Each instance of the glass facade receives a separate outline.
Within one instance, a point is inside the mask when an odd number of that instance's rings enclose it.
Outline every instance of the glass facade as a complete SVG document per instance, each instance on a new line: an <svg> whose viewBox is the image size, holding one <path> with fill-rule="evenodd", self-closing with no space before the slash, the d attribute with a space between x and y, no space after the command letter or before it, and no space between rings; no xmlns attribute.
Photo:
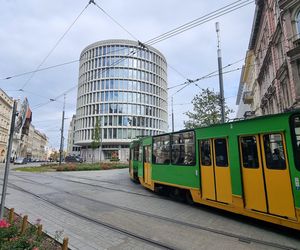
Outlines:
<svg viewBox="0 0 300 250"><path fill-rule="evenodd" d="M75 140L76 145L83 145L87 146L91 143L93 130L96 122L96 117L99 117L103 144L121 142L127 143L137 136L148 135L156 135L167 131L167 64L163 55L157 50L151 47L143 48L139 46L137 42L126 40L107 40L95 43L84 49L80 57L79 79L77 101Z"/></svg>

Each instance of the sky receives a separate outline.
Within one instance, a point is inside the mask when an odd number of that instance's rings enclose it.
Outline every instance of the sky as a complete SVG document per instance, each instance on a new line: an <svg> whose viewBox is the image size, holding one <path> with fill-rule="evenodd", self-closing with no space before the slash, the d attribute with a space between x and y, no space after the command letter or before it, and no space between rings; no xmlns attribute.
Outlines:
<svg viewBox="0 0 300 250"><path fill-rule="evenodd" d="M60 132L63 103L63 92L74 87L66 96L64 139L66 148L67 134L71 116L76 113L76 105L79 61L62 66L37 72L33 75L27 74L6 80L4 78L36 70L42 62L41 68L61 64L75 60L79 60L80 53L88 45L97 41L108 39L134 39L93 4L89 5L63 38L59 41L62 36L89 2L85 0L46 0L42 1L34 0L0 0L0 87L11 97L22 100L27 96L33 116L32 124L40 131L46 134L51 148L59 148L60 140ZM191 29L154 45L166 58L168 65L168 86L170 87L183 83L188 79L195 79L218 70L217 49L217 37L214 23L219 21L223 66L236 63L223 71L235 70L242 67L249 42L255 7L254 1L248 5ZM117 0L94 0L98 5L139 40L143 42L147 41L170 30L234 2L234 0L184 0L157 0L147 1L129 0L125 1ZM184 113L193 109L191 102L194 96L201 91L200 88L208 88L219 91L219 77L212 77L186 87L177 93L180 88L173 88L169 90L169 130L171 130L171 97L173 97L175 119L175 130L183 129L187 118ZM224 74L224 95L228 106L237 111L236 97L240 80L241 70L237 70L230 73ZM60 96L56 101L48 101Z"/></svg>

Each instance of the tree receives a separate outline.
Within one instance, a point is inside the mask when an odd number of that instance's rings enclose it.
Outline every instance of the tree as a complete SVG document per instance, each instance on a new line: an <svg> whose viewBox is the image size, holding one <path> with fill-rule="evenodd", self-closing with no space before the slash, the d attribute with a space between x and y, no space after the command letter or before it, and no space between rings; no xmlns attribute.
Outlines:
<svg viewBox="0 0 300 250"><path fill-rule="evenodd" d="M193 108L193 112L188 111L184 114L188 116L189 121L184 121L184 125L186 129L189 129L197 127L203 127L219 123L221 123L221 117L220 98L219 94L208 88L202 89L201 93L196 95L192 100ZM229 114L233 113L233 109L229 109L227 105L225 105L225 121L229 121Z"/></svg>
<svg viewBox="0 0 300 250"><path fill-rule="evenodd" d="M92 140L91 147L93 150L93 155L92 162L94 163L95 156L94 151L95 153L95 149L99 148L100 144L101 134L99 122L99 117L96 117L96 121L92 134Z"/></svg>
<svg viewBox="0 0 300 250"><path fill-rule="evenodd" d="M55 150L56 151L53 151L50 155L50 159L53 161L57 161L59 158L59 152Z"/></svg>

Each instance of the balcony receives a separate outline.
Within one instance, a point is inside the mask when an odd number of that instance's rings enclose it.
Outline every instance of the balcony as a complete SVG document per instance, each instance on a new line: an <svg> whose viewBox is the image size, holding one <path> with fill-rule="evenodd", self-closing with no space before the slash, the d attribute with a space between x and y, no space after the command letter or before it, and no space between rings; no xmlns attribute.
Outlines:
<svg viewBox="0 0 300 250"><path fill-rule="evenodd" d="M291 59L292 61L296 59L296 57L297 59L300 53L300 38L299 38L293 42L293 46L294 45L292 49L287 52L287 54Z"/></svg>
<svg viewBox="0 0 300 250"><path fill-rule="evenodd" d="M243 100L244 104L251 104L253 101L253 95L251 91L247 91L243 93Z"/></svg>
<svg viewBox="0 0 300 250"><path fill-rule="evenodd" d="M298 47L300 47L300 38L299 38L293 42L295 48Z"/></svg>

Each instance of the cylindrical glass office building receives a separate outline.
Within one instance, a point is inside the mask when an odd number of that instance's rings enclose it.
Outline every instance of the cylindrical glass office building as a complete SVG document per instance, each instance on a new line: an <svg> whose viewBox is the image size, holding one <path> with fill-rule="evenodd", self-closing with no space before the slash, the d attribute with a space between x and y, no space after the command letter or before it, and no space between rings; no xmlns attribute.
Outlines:
<svg viewBox="0 0 300 250"><path fill-rule="evenodd" d="M167 131L167 123L168 117L167 110L167 65L166 60L160 52L151 46L144 46L134 41L124 40L106 40L91 44L82 51L80 58L79 78L74 143L81 146L81 154L88 162L94 156L95 160L104 159L118 158L123 161L128 159L128 147L131 140L139 136L154 135L162 133ZM99 119L102 142L102 150L97 149L94 154L91 148L92 139L97 117Z"/></svg>

